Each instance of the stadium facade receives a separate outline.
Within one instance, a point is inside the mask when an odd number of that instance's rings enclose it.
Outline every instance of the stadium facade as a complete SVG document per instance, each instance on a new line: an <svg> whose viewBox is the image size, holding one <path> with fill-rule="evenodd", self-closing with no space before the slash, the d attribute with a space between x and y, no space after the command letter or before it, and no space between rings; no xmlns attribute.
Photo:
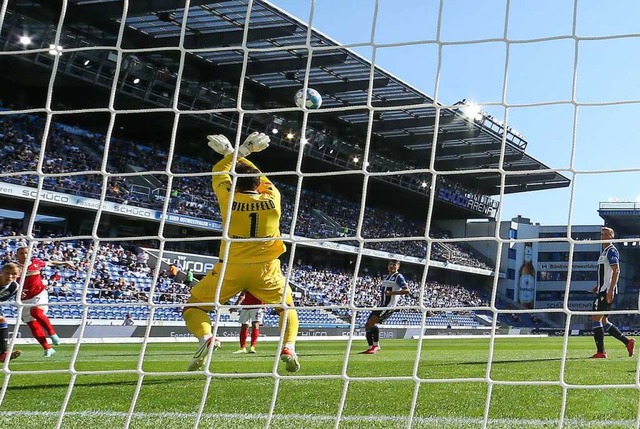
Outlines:
<svg viewBox="0 0 640 429"><path fill-rule="evenodd" d="M575 243L572 256L570 254L571 246L568 240L568 226L545 226L531 223L528 219L520 217L508 222L502 222L500 228L501 235L518 240L532 240L525 242L519 241L511 245L503 246L500 271L505 274L499 283L499 290L507 298L519 303L526 308L544 309L563 308L567 289L569 294L567 307L572 310L591 310L593 299L592 290L597 281L597 262L601 252L601 243L591 243L592 240L600 240L600 225L571 226L571 236ZM531 248L532 284L528 285L526 257L529 251L527 247Z"/></svg>
<svg viewBox="0 0 640 429"><path fill-rule="evenodd" d="M447 107L385 71L267 2L234 0L211 4L198 0L190 2L188 33L181 37L180 10L166 11L167 1L132 2L122 24L122 2L109 0L89 2L70 0L57 46L51 46L61 11L58 2L12 2L7 9L0 41L11 54L0 58L7 90L0 115L6 141L35 155L6 165L1 187L3 215L21 220L24 233L37 199L36 232L127 240L133 237L166 237L166 248L184 252L214 254L220 239L220 215L202 212L216 203L210 196L192 190L208 188L205 177L212 162L202 162L202 136L219 132L232 136L257 131L272 133L273 155L255 158L265 171L300 171L305 174L300 205L308 199L309 210L299 210L296 228L289 236L313 239L299 244L296 252L315 262L345 260L351 269L360 253L373 260L397 258L417 266L416 279L428 261L431 274L448 283L470 284L479 288L491 288L497 252L492 233L476 235L470 219L492 223L499 205L493 195L567 187L571 181L526 153L527 141L520 133L484 112L471 112L466 100ZM304 83L323 93L323 108L309 113L293 108L293 95ZM507 284L522 252L515 251L516 259L502 258L500 292L516 301L520 290ZM85 161L56 158L60 141L82 153ZM295 200L299 175L279 176L291 202ZM384 225L381 232L362 229L361 248L355 241L361 210L366 212L363 224ZM53 120L48 140L41 137L48 119L45 107L50 83ZM426 238L424 225L431 202L434 209ZM27 141L7 141L7 134L26 134ZM487 239L465 244L461 238L483 235ZM249 4L253 15L248 33L244 31ZM109 182L103 182L102 163L105 156ZM40 175L36 173L39 154L45 157ZM122 46L115 46L122 25ZM204 181L188 184L194 174ZM113 96L114 115L107 109ZM28 32L31 45L22 44ZM104 194L96 183L110 188ZM243 87L242 100L238 100L238 88ZM304 219L313 219L306 231ZM520 237L529 237L523 225ZM173 188L166 185L172 173ZM386 229L388 223L400 229Z"/></svg>
<svg viewBox="0 0 640 429"><path fill-rule="evenodd" d="M602 225L612 227L616 232L615 246L620 250L621 274L618 285L618 294L614 310L638 310L638 271L640 211L637 203L624 203L600 203L598 211L604 222L599 225L572 225L570 229L567 225L542 225L522 216L498 223L492 222L471 222L463 226L468 237L481 237L492 236L497 228L501 239L507 241L501 246L494 242L471 242L478 251L488 256L500 253L498 289L498 299L506 302L505 307L514 309L551 310L565 309L583 312L591 312L593 301L593 288L597 282L598 259L602 250L600 233ZM571 326L576 329L590 329L589 317L577 316L572 319ZM560 313L549 312L546 316L558 326L564 326L564 316ZM627 317L623 326L627 329L636 329L638 324L634 317Z"/></svg>

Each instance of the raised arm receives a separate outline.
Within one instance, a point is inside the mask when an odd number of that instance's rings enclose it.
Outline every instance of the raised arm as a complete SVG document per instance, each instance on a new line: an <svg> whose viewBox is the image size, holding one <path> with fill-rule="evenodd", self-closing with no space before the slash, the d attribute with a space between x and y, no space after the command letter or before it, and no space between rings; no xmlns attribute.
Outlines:
<svg viewBox="0 0 640 429"><path fill-rule="evenodd" d="M225 157L213 166L213 173L222 172L228 172L231 170L234 150L229 141L224 135L211 135L207 137L209 147ZM254 152L260 152L268 147L270 140L269 136L263 133L255 132L248 136L238 150L238 160L243 162L257 169L258 168L245 157ZM212 185L214 192L224 191L230 192L230 188L231 178L229 174L214 174L212 181ZM273 186L266 176L261 176L260 181L266 185Z"/></svg>
<svg viewBox="0 0 640 429"><path fill-rule="evenodd" d="M229 174L214 174L212 178L212 188L216 194L221 190L226 190L227 194L230 190L231 178ZM231 168L233 159L233 153L228 155L227 155L217 163L213 167L212 171L215 173L222 172L229 172Z"/></svg>
<svg viewBox="0 0 640 429"><path fill-rule="evenodd" d="M52 266L58 267L59 266L64 266L68 268L75 269L75 266L73 262L71 261L46 261L46 264Z"/></svg>

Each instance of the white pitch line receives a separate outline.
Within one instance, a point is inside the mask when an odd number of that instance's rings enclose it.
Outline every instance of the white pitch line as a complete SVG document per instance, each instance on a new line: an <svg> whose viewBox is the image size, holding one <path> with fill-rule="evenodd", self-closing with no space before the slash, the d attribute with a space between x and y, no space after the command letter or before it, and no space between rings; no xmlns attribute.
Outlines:
<svg viewBox="0 0 640 429"><path fill-rule="evenodd" d="M478 425L483 423L483 418L463 417L414 417L413 424L456 426L461 425ZM565 418L564 425L585 428L600 428L610 426L635 426L637 420L593 420ZM533 419L499 418L497 419L489 419L489 424L507 427L521 426L540 427L559 424L557 419ZM344 422L404 422L408 420L408 416L368 415L363 416L343 415L340 420ZM275 414L273 420L294 421L299 420L312 422L317 421L335 421L337 416L308 414ZM196 418L198 413L180 413L174 412L154 413L134 412L132 418L155 419L159 420L166 419L179 419ZM268 414L223 413L219 414L203 413L201 419L250 420L266 419ZM104 418L113 417L120 418L128 416L127 412L104 411L74 411L65 413L65 416L74 417L100 417ZM48 411L2 411L0 417L56 417L60 413Z"/></svg>

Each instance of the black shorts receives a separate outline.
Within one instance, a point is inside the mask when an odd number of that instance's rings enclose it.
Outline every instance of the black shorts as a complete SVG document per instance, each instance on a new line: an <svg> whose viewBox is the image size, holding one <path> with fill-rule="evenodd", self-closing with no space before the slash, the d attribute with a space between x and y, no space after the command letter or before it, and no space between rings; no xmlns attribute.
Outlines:
<svg viewBox="0 0 640 429"><path fill-rule="evenodd" d="M609 311L611 307L611 304L607 302L607 292L599 292L596 297L593 303L592 310L595 311L601 312L602 311Z"/></svg>
<svg viewBox="0 0 640 429"><path fill-rule="evenodd" d="M396 310L394 308L393 310L389 309L390 310L375 310L370 313L369 318L370 320L372 316L377 316L378 319L378 323L381 323L390 317Z"/></svg>

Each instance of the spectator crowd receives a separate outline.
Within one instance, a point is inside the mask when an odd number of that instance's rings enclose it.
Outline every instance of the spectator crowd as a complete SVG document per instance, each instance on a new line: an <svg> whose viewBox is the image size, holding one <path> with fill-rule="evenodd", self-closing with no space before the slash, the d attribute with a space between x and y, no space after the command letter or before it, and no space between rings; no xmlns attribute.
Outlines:
<svg viewBox="0 0 640 429"><path fill-rule="evenodd" d="M84 296L91 302L135 303L146 304L150 301L155 304L175 304L175 315L178 320L180 304L186 301L191 286L190 281L180 282L176 280L181 267L175 263L157 273L156 282L152 282L155 272L148 264L148 254L140 247L120 244L115 242L103 242L96 246L93 242L67 241L57 238L37 239L32 248L32 256L39 259L53 261L72 261L76 269L48 268L42 273L50 295L71 302L80 302ZM295 290L302 292L296 304L301 307L333 306L337 307L351 304L351 295L355 305L364 309L375 306L379 300L381 277L366 274L357 278L354 286L353 275L338 270L318 269L303 265L292 268L291 280ZM423 304L430 308L479 307L487 304L476 293L458 285L447 285L429 280L424 287ZM0 248L4 261L14 260L17 248L28 244L25 240L8 237L0 240ZM409 280L412 294L402 298L400 306L416 306L422 289L419 283ZM336 307L332 312L339 317L349 316L350 312Z"/></svg>
<svg viewBox="0 0 640 429"><path fill-rule="evenodd" d="M109 144L106 170L110 174L106 182L105 199L117 203L162 210L168 197L168 212L204 219L221 220L215 196L210 185L210 165L203 161L175 155L171 164L171 170L174 175L168 192L169 181L166 172L169 154L157 147L151 147L120 139L113 138ZM104 150L104 136L58 124L52 123L45 148L42 169L44 175L43 188L73 195L100 199L103 186L103 177L100 173L102 162L101 155L89 148ZM0 169L6 173L0 180L31 187L38 187L37 171L40 158L44 119L34 115L3 115L0 119ZM302 189L297 214L294 233L298 236L319 239L354 237L361 209L360 204L340 197ZM424 258L428 251L424 235L425 227L400 213L366 206L361 235L367 241L364 247L393 253ZM492 269L480 257L462 243L447 241L452 235L431 226L429 233L431 238L446 240L433 244L430 257L434 260L487 269ZM297 188L281 183L276 183L283 195L282 232L286 234L291 232ZM133 176L117 177L119 173L130 173L135 171L142 172L136 184ZM342 243L357 245L355 240Z"/></svg>

